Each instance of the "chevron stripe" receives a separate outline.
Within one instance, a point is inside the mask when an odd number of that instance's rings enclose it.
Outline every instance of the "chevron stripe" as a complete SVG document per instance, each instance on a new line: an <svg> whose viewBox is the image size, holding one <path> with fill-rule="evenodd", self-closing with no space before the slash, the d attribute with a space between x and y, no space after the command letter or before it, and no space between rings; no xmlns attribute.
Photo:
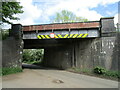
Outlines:
<svg viewBox="0 0 120 90"><path fill-rule="evenodd" d="M76 34L72 37L75 38L76 38L78 34Z"/></svg>
<svg viewBox="0 0 120 90"><path fill-rule="evenodd" d="M57 34L59 35L55 35L55 38L85 38L89 35L87 34L66 34L62 36L63 35ZM50 39L50 35L37 35L37 38L40 39Z"/></svg>
<svg viewBox="0 0 120 90"><path fill-rule="evenodd" d="M58 34L59 39L60 38L63 38L62 35Z"/></svg>
<svg viewBox="0 0 120 90"><path fill-rule="evenodd" d="M48 35L43 35L48 39L51 37Z"/></svg>
<svg viewBox="0 0 120 90"><path fill-rule="evenodd" d="M85 34L81 37L83 38L87 37L88 34Z"/></svg>
<svg viewBox="0 0 120 90"><path fill-rule="evenodd" d="M82 36L83 34L79 34L77 38L83 37Z"/></svg>
<svg viewBox="0 0 120 90"><path fill-rule="evenodd" d="M67 34L63 37L66 38L67 38L69 34Z"/></svg>
<svg viewBox="0 0 120 90"><path fill-rule="evenodd" d="M69 34L71 35L67 38L73 38L71 37L75 34Z"/></svg>
<svg viewBox="0 0 120 90"><path fill-rule="evenodd" d="M43 35L39 35L44 39L45 39L45 36Z"/></svg>
<svg viewBox="0 0 120 90"><path fill-rule="evenodd" d="M38 36L37 34L38 39L42 39L39 34Z"/></svg>
<svg viewBox="0 0 120 90"><path fill-rule="evenodd" d="M53 37L58 38L60 38L56 35Z"/></svg>

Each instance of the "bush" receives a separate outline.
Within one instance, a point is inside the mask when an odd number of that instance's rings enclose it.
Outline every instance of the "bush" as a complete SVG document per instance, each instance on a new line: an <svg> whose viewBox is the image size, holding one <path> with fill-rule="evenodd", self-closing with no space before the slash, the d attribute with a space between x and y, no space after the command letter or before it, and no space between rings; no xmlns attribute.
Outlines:
<svg viewBox="0 0 120 90"><path fill-rule="evenodd" d="M43 59L44 51L41 49L25 49L27 50L23 50L23 61L22 62L30 64L41 62Z"/></svg>
<svg viewBox="0 0 120 90"><path fill-rule="evenodd" d="M2 68L2 75L6 75L15 73L20 72L22 72L22 69L18 67L12 67L10 68Z"/></svg>
<svg viewBox="0 0 120 90"><path fill-rule="evenodd" d="M99 74L105 74L106 72L107 71L103 68L98 66L94 68L94 73Z"/></svg>

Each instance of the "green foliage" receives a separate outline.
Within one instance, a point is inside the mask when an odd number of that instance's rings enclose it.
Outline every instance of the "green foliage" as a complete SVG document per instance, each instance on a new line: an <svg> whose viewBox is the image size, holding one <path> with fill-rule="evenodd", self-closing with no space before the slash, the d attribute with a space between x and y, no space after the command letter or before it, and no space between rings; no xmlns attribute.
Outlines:
<svg viewBox="0 0 120 90"><path fill-rule="evenodd" d="M94 68L94 73L101 75L108 76L109 77L120 78L120 71L111 71L107 70L104 68L98 66Z"/></svg>
<svg viewBox="0 0 120 90"><path fill-rule="evenodd" d="M99 74L105 74L106 72L107 71L103 68L98 66L94 68L94 73Z"/></svg>
<svg viewBox="0 0 120 90"><path fill-rule="evenodd" d="M2 32L1 30L2 40L5 40L9 35L9 30L3 30Z"/></svg>
<svg viewBox="0 0 120 90"><path fill-rule="evenodd" d="M27 50L23 50L23 62L26 63L31 64L36 63L40 63L43 58L44 53L43 49L25 49Z"/></svg>
<svg viewBox="0 0 120 90"><path fill-rule="evenodd" d="M21 3L17 2L2 2L2 10L0 10L1 13L2 11L2 19L3 23L6 23L11 24L13 23L9 21L12 20L19 20L19 18L14 16L14 15L18 14L23 13L22 7L23 9L23 7L19 5Z"/></svg>
<svg viewBox="0 0 120 90"><path fill-rule="evenodd" d="M22 72L22 69L18 67L13 67L9 68L2 68L2 75L6 75L15 73Z"/></svg>
<svg viewBox="0 0 120 90"><path fill-rule="evenodd" d="M53 21L53 22L57 23L61 23L74 22L84 22L88 21L88 20L82 17L78 17L73 13L69 11L65 10L63 10L59 13L57 12L55 17Z"/></svg>
<svg viewBox="0 0 120 90"><path fill-rule="evenodd" d="M105 76L113 77L118 78L120 79L120 71L106 71Z"/></svg>

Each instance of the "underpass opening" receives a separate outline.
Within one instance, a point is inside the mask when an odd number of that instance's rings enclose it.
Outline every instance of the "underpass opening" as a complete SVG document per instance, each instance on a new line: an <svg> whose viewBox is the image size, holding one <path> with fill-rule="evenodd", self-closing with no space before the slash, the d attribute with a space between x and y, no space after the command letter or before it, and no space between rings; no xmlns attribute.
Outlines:
<svg viewBox="0 0 120 90"><path fill-rule="evenodd" d="M39 40L39 39L24 40L24 48L30 49L35 48L33 49L37 48L36 49L40 48L44 48L44 58L42 62L42 65L46 67L61 69L65 69L73 67L82 67L85 66L81 64L86 63L88 62L83 60L87 57L86 56L83 56L84 55L88 52L89 52L87 56L90 57L86 59L91 59L90 55L91 55L90 49L92 41L96 39L94 38L74 38L70 39L47 39L41 40L43 39Z"/></svg>
<svg viewBox="0 0 120 90"><path fill-rule="evenodd" d="M32 68L32 67L35 68L33 66L31 67L31 65L38 65L40 66L44 58L43 59L44 55L44 49L23 49L22 63L22 67L25 68Z"/></svg>

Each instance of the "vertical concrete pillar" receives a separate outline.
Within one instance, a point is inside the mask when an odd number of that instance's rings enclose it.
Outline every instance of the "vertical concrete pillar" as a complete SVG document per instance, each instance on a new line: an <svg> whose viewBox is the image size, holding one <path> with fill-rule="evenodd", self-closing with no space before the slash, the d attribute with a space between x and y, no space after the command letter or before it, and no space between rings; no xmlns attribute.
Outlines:
<svg viewBox="0 0 120 90"><path fill-rule="evenodd" d="M9 37L5 40L3 42L3 51L2 49L3 53L3 58L2 56L3 63L2 61L3 67L22 67L22 51L23 49L22 36L21 34L22 26L21 24L14 24L13 23L12 28L10 32L10 37Z"/></svg>
<svg viewBox="0 0 120 90"><path fill-rule="evenodd" d="M21 68L22 64L22 56L23 50L23 46L22 33L22 25L20 24L13 24L12 26L12 30L11 35L15 37L16 41L17 50L18 54L18 64Z"/></svg>
<svg viewBox="0 0 120 90"><path fill-rule="evenodd" d="M116 29L114 25L114 17L111 17L107 18L102 18L100 19L101 25L101 43L102 47L101 50L101 54L104 60L105 68L109 70L111 69L112 70L117 70L118 64L117 65L118 61L117 56L118 54L115 52L117 51L116 46L117 46L116 42L117 36Z"/></svg>
<svg viewBox="0 0 120 90"><path fill-rule="evenodd" d="M22 25L20 24L12 24L12 28L10 32L10 36L12 36L16 38L17 39L23 39L21 38L22 36Z"/></svg>

